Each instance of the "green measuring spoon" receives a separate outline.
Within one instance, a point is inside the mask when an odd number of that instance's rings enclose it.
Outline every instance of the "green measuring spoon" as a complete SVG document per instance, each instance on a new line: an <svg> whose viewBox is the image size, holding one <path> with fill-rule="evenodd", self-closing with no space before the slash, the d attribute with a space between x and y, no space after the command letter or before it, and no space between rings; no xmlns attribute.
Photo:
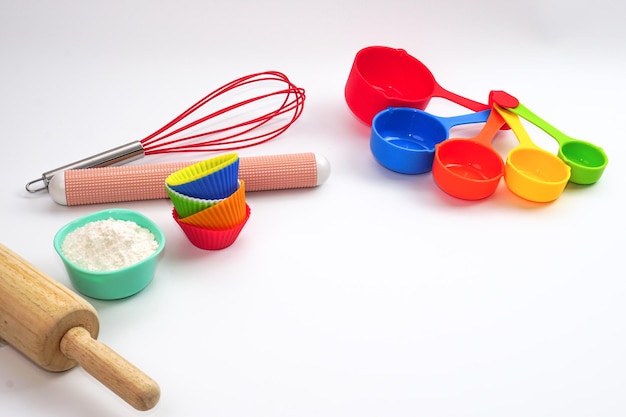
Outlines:
<svg viewBox="0 0 626 417"><path fill-rule="evenodd" d="M597 182L602 175L608 163L608 158L603 149L589 142L574 138L565 134L534 113L515 98L507 93L502 91L492 91L490 95L490 103L496 103L532 123L544 131L556 140L559 144L558 155L571 169L571 176L569 181L578 184L588 185Z"/></svg>

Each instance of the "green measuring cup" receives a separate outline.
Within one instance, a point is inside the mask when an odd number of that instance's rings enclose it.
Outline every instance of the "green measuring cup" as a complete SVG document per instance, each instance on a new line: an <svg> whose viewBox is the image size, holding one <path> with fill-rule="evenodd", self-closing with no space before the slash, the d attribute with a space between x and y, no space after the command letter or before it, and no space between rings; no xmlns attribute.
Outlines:
<svg viewBox="0 0 626 417"><path fill-rule="evenodd" d="M558 155L571 169L570 182L586 185L595 183L600 179L608 163L608 158L603 149L589 142L574 138L565 134L534 113L515 98L507 93L502 91L492 91L490 95L490 102L496 103L530 122L544 131L556 140L559 144Z"/></svg>

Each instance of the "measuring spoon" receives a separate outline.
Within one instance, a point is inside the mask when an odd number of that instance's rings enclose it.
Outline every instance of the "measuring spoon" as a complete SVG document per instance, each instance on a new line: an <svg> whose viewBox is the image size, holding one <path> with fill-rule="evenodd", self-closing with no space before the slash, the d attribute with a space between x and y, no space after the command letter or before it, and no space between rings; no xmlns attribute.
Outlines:
<svg viewBox="0 0 626 417"><path fill-rule="evenodd" d="M492 111L484 126L474 138L452 138L438 144L437 143L432 168L432 173L435 183L446 193L457 198L468 200L477 200L485 198L493 194L497 188L501 179L504 174L505 168L501 155L490 145L498 132L505 124L504 118L496 111Z"/></svg>
<svg viewBox="0 0 626 417"><path fill-rule="evenodd" d="M517 105L505 104L502 101L507 99L508 94L500 91L492 91L489 99L532 123L554 138L559 143L558 155L571 169L571 176L569 181L578 184L588 185L597 182L602 175L608 163L608 158L603 149L589 142L574 138L567 135L556 128L534 113L517 100Z"/></svg>
<svg viewBox="0 0 626 417"><path fill-rule="evenodd" d="M436 116L419 109L403 107L391 107L380 112L373 118L370 139L370 149L375 158L382 166L393 171L405 174L419 174L431 171L432 167L436 144L448 139L450 129L455 126L465 124L486 122L492 110L486 110L458 116L444 117Z"/></svg>
<svg viewBox="0 0 626 417"><path fill-rule="evenodd" d="M517 115L494 103L494 110L499 112L516 136L520 144L509 152L506 160L504 176L507 187L518 196L533 202L549 202L557 199L562 193L571 175L571 168L560 158L534 144Z"/></svg>
<svg viewBox="0 0 626 417"><path fill-rule="evenodd" d="M409 107L424 110L433 97L441 97L474 111L487 110L489 106L463 97L447 90L438 84L430 70L421 62L402 49L397 49L381 46L372 46L361 49L356 55L345 87L344 95L348 106L355 116L370 126L373 118L379 112L389 107Z"/></svg>

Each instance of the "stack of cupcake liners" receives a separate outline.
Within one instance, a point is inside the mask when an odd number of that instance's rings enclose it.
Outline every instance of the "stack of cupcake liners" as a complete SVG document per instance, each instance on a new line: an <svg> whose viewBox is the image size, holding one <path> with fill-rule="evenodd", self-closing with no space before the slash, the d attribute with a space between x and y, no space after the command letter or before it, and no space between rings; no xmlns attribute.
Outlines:
<svg viewBox="0 0 626 417"><path fill-rule="evenodd" d="M237 154L226 154L193 164L173 173L166 178L165 184L166 190L174 206L172 216L192 244L202 249L211 250L223 249L234 243L250 216L250 208L246 202L244 181L238 178L239 172L239 159Z"/></svg>

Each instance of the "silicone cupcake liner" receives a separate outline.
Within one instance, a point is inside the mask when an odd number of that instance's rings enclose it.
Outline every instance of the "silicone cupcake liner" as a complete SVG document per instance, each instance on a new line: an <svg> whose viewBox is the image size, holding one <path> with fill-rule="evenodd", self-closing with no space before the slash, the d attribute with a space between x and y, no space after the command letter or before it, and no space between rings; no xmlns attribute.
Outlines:
<svg viewBox="0 0 626 417"><path fill-rule="evenodd" d="M235 153L221 155L192 164L174 172L167 177L166 182L170 185L180 185L204 177L220 170L233 163L238 162L238 155Z"/></svg>
<svg viewBox="0 0 626 417"><path fill-rule="evenodd" d="M222 199L210 200L201 199L185 195L173 190L170 186L166 184L166 190L169 197L181 218L187 217L214 205L223 200Z"/></svg>
<svg viewBox="0 0 626 417"><path fill-rule="evenodd" d="M189 196L208 200L225 198L236 191L238 185L239 161L237 154L227 154L196 163L175 172L166 178L166 184L172 189L182 194Z"/></svg>
<svg viewBox="0 0 626 417"><path fill-rule="evenodd" d="M192 225L182 222L174 207L172 214L174 219L183 231L190 242L195 246L201 249L208 250L216 250L223 249L231 245L235 242L250 216L251 212L250 207L246 204L245 211L245 217L237 224L229 228L219 229L204 228Z"/></svg>
<svg viewBox="0 0 626 417"><path fill-rule="evenodd" d="M239 180L239 187L234 193L218 202L218 203L189 216L181 218L181 222L199 227L217 229L223 229L232 227L238 224L245 218L246 214L245 184L243 180Z"/></svg>

